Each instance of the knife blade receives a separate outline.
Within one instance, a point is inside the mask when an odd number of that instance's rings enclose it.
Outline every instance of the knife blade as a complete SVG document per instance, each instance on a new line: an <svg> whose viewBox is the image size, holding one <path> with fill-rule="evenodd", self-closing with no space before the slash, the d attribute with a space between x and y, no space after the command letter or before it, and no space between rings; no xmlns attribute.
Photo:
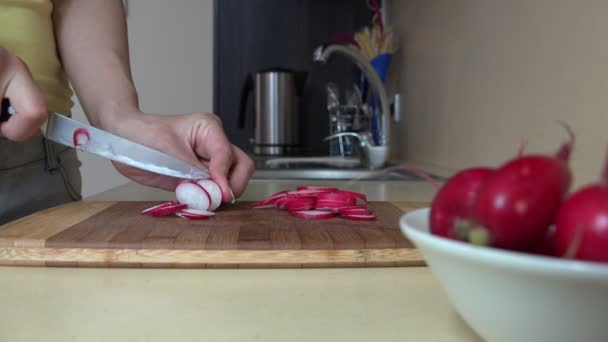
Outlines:
<svg viewBox="0 0 608 342"><path fill-rule="evenodd" d="M48 119L42 127L43 135L48 139L57 143L137 168L168 176L186 179L205 179L209 178L208 172L195 167L181 160L167 154L102 130L54 112L49 112ZM13 115L18 115L12 108L8 99L3 99L0 114L0 122L8 120Z"/></svg>

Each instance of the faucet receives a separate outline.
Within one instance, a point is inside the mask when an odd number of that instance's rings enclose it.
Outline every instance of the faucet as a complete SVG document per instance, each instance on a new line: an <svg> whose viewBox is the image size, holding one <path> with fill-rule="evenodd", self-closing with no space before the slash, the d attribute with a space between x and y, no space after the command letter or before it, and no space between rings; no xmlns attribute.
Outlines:
<svg viewBox="0 0 608 342"><path fill-rule="evenodd" d="M362 54L353 48L347 46L335 44L329 45L322 45L317 48L314 53L314 61L318 62L325 63L333 53L339 53L349 58L359 67L366 77L372 89L380 103L380 122L378 136L379 143L375 145L369 134L365 133L347 132L343 132L331 135L325 138L323 141L344 136L350 136L358 139L360 150L365 163L370 168L374 169L383 167L388 160L390 149L390 117L391 113L388 98L383 83L375 70Z"/></svg>

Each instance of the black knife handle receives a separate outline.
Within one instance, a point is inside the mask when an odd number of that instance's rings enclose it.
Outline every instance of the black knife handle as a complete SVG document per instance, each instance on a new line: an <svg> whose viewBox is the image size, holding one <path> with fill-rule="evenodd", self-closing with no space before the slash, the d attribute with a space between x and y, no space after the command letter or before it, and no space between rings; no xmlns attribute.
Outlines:
<svg viewBox="0 0 608 342"><path fill-rule="evenodd" d="M9 109L11 106L10 102L8 98L3 98L2 100L0 112L0 122L4 122L8 120L11 116Z"/></svg>

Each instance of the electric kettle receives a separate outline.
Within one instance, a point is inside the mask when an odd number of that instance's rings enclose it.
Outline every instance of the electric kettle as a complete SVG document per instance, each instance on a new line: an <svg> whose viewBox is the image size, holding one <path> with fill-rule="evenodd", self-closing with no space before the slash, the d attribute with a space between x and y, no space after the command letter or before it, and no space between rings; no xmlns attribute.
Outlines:
<svg viewBox="0 0 608 342"><path fill-rule="evenodd" d="M255 77L251 74L247 75L241 93L238 125L240 129L244 128L247 115L248 94L255 90L255 119L254 123L255 133L252 141L254 155L286 155L298 149L300 144L299 128L300 124L300 100L307 73L281 68L271 68L256 72Z"/></svg>

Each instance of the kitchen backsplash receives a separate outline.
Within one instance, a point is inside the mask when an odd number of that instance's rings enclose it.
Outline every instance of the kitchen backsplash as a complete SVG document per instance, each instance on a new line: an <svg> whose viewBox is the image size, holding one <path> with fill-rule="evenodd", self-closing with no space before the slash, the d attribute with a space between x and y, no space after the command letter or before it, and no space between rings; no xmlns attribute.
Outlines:
<svg viewBox="0 0 608 342"><path fill-rule="evenodd" d="M558 0L553 1L443 0L387 0L386 5L388 20L397 27L401 48L395 59L391 86L402 94L402 121L396 129L395 154L399 158L454 170L478 164L495 165L515 155L523 139L528 139L528 152L552 152L566 137L565 131L556 122L561 119L569 123L578 136L571 163L577 185L598 179L608 144L608 45L606 41L608 6L605 2Z"/></svg>

